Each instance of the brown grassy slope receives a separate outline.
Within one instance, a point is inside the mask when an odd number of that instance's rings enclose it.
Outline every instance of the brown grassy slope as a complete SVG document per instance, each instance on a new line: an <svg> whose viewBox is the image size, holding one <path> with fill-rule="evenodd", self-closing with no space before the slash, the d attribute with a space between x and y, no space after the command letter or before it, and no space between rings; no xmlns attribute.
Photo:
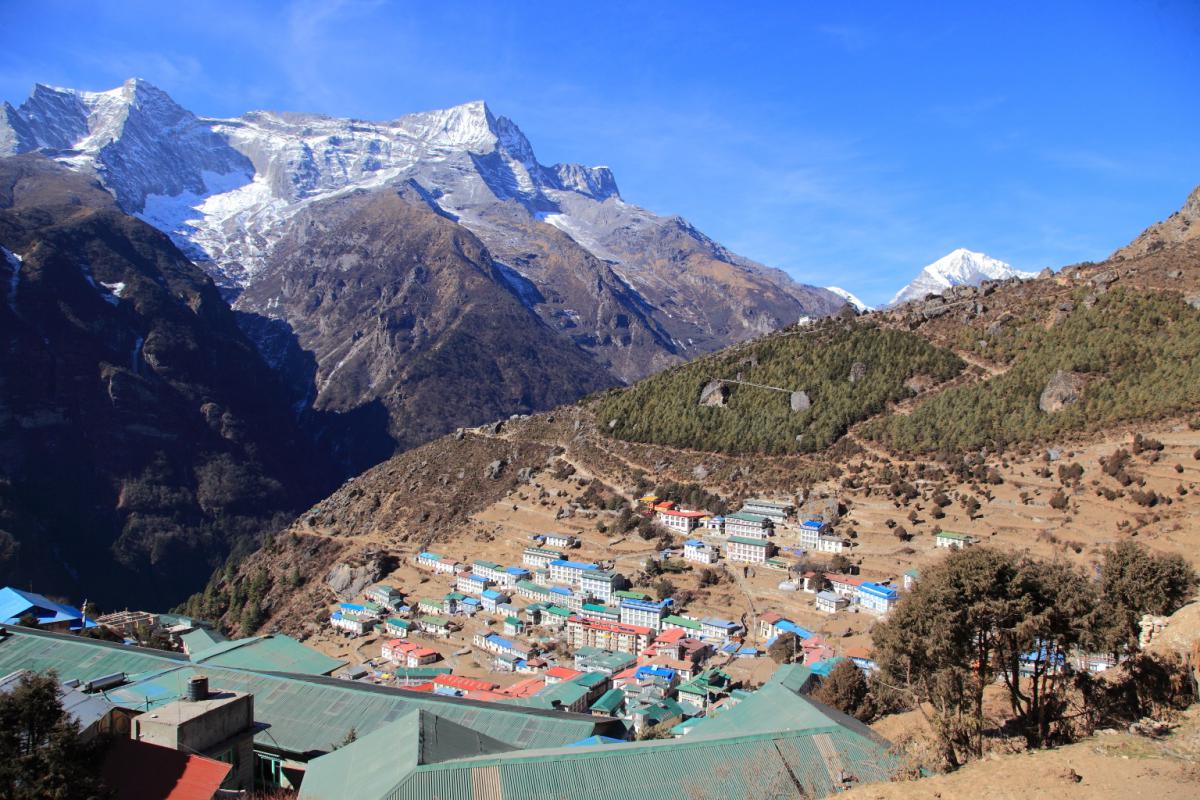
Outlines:
<svg viewBox="0 0 1200 800"><path fill-rule="evenodd" d="M378 465L303 516L291 530L302 542L311 536L336 539L338 547L327 547L302 564L307 583L301 593L276 582L269 596L268 625L295 629L311 615L296 616L290 609L298 602L310 611L334 599L323 580L332 563L361 558L362 551L383 549L403 558L426 543L471 540L486 509L510 507L520 469L541 469L557 453L584 477L595 477L627 493L642 473L656 482L695 481L733 501L752 493L787 498L801 492L847 501L849 513L839 530L857 533L851 553L866 573L886 578L935 558L931 536L934 528L967 529L1002 547L1061 554L1088 565L1101 547L1132 534L1160 548L1194 554L1200 551L1194 535L1200 462L1191 458L1200 438L1182 419L1137 423L1135 413L1110 429L977 458L970 471L943 466L941 474L923 471L927 464L883 449L852 434L818 455L781 457L735 456L616 441L599 430L591 402L507 422L499 432L484 428L460 438L447 437ZM959 292L946 300L912 304L877 315L882 324L903 327L961 354L973 365L955 384L987 380L1006 371L1008 354L994 358L972 346L977 331L998 324L1052 324L1074 294L1111 291L1112 287L1173 291L1189 298L1200 289L1200 242L1189 241L1103 264L1076 265L1052 276ZM1130 492L1102 474L1098 459L1127 444L1135 431L1164 439L1167 450L1155 461L1138 458L1133 472L1164 500L1151 508L1136 503ZM740 595L746 606L771 607L803 615L802 598L776 591L777 576L755 576ZM1062 453L1062 463L1080 462L1086 473L1078 486L1067 486L1068 508L1052 509L1048 501L1059 488L1056 463L1046 465L1042 455L1049 446ZM238 583L263 566L278 575L294 559L285 551L251 558L232 579ZM944 387L930 384L888 412L904 413L938 394ZM915 483L919 496L905 504L892 496L890 485L898 480ZM831 630L865 633L865 620L821 620ZM943 520L933 519L931 497L941 490L953 500ZM500 482L483 478L487 465L501 456L509 462ZM902 543L885 523L890 519L905 525L917 538ZM977 477L991 467L1005 482L995 486ZM963 504L969 496L981 500L980 510L971 516ZM484 543L472 557L490 557Z"/></svg>

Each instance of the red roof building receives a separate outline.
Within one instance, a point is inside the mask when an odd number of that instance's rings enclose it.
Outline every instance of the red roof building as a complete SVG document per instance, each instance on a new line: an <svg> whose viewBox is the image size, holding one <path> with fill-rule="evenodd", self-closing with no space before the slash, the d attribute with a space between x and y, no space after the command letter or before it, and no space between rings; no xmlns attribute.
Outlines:
<svg viewBox="0 0 1200 800"><path fill-rule="evenodd" d="M233 765L196 755L131 739L115 739L109 749L101 770L101 777L104 783L113 789L116 800L212 800L231 770Z"/></svg>
<svg viewBox="0 0 1200 800"><path fill-rule="evenodd" d="M551 684L563 682L571 680L583 674L583 672L564 666L556 666L545 670L544 674L546 683Z"/></svg>
<svg viewBox="0 0 1200 800"><path fill-rule="evenodd" d="M449 674L435 676L434 681L435 687L451 688L463 692L469 696L474 692L489 692L497 689L497 684L475 679Z"/></svg>
<svg viewBox="0 0 1200 800"><path fill-rule="evenodd" d="M502 690L503 693L509 697L516 697L521 698L530 696L536 693L545 687L546 683L545 679L541 677L531 677L518 682Z"/></svg>

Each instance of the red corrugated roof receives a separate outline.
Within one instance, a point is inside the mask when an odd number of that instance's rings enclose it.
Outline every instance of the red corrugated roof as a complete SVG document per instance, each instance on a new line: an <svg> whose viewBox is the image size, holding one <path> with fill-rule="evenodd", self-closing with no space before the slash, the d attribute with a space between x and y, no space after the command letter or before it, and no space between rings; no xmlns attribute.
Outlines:
<svg viewBox="0 0 1200 800"><path fill-rule="evenodd" d="M710 515L706 512L702 511L686 510L659 509L659 513L669 516L688 518L700 518L708 516Z"/></svg>
<svg viewBox="0 0 1200 800"><path fill-rule="evenodd" d="M556 666L545 670L545 675L551 677L559 678L563 680L569 680L585 673L571 668L562 666Z"/></svg>
<svg viewBox="0 0 1200 800"><path fill-rule="evenodd" d="M117 800L211 800L232 768L230 764L131 739L116 739L110 747L102 768L102 781L113 789Z"/></svg>
<svg viewBox="0 0 1200 800"><path fill-rule="evenodd" d="M434 678L434 683L438 685L446 686L464 691L489 691L496 688L496 684L488 682L450 674L451 675L440 675Z"/></svg>
<svg viewBox="0 0 1200 800"><path fill-rule="evenodd" d="M516 683L502 690L502 693L510 697L527 697L532 695L544 688L546 684L544 678L536 677L531 677Z"/></svg>

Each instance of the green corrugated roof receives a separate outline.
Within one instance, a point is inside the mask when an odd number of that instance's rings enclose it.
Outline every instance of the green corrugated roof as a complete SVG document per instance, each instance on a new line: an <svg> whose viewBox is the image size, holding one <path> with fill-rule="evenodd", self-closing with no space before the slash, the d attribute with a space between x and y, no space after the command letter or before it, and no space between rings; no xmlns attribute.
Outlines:
<svg viewBox="0 0 1200 800"><path fill-rule="evenodd" d="M698 630L702 627L699 621L686 618L676 615L669 615L663 618L663 625L672 624L689 629Z"/></svg>
<svg viewBox="0 0 1200 800"><path fill-rule="evenodd" d="M769 540L737 536L733 536L728 539L729 542L733 542L765 547L769 544Z"/></svg>
<svg viewBox="0 0 1200 800"><path fill-rule="evenodd" d="M698 721L692 732L682 738L631 743L516 751L417 766L386 792L370 795L355 791L362 800L534 800L563 797L593 800L674 800L681 798L750 798L754 800L791 800L799 796L822 798L843 791L843 770L865 783L888 780L896 765L884 741L862 724L799 695L783 686L795 676L787 673L713 720ZM352 775L344 782L305 781L300 800L341 800ZM712 724L741 710L742 720L731 720L740 730L714 736ZM322 771L330 757L310 764L310 776ZM328 784L328 793L319 790Z"/></svg>
<svg viewBox="0 0 1200 800"><path fill-rule="evenodd" d="M188 653L200 652L227 640L225 636L218 632L202 628L198 628L181 635L181 640Z"/></svg>
<svg viewBox="0 0 1200 800"><path fill-rule="evenodd" d="M332 658L285 635L275 634L223 642L191 656L193 662L227 667L317 675L328 674L347 663Z"/></svg>
<svg viewBox="0 0 1200 800"><path fill-rule="evenodd" d="M593 688L606 682L609 680L609 676L600 672L586 672L570 680L573 682L585 686L589 688Z"/></svg>
<svg viewBox="0 0 1200 800"><path fill-rule="evenodd" d="M614 651L609 651L598 648L580 648L574 652L577 668L583 660L590 669L605 668L615 673L631 665L636 661L636 657L631 654Z"/></svg>
<svg viewBox="0 0 1200 800"><path fill-rule="evenodd" d="M22 669L28 669L37 672L56 671L60 680L78 679L84 681L121 672L131 676L154 673L190 664L188 656L182 653L132 647L81 637L19 630L13 626L8 626L8 635L0 639L0 676Z"/></svg>
<svg viewBox="0 0 1200 800"><path fill-rule="evenodd" d="M936 534L935 538L948 538L958 540L964 540L974 538L969 535L956 532L943 530Z"/></svg>
<svg viewBox="0 0 1200 800"><path fill-rule="evenodd" d="M297 676L190 663L183 654L162 653L71 635L11 630L0 642L0 675L26 668L40 673L55 668L63 679L78 678L83 681L122 671L134 677L133 682L104 693L108 700L121 706L144 711L182 698L189 677L206 674L213 689L253 693L256 720L264 724L255 736L255 747L298 755L325 752L344 740L352 728L362 737L415 708L431 711L446 719L518 747L564 746L596 733L597 720L584 716L454 698L320 676Z"/></svg>
<svg viewBox="0 0 1200 800"><path fill-rule="evenodd" d="M426 666L427 667L404 668L395 668L384 671L401 678L414 679L426 679L431 680L439 675L452 674L452 668L447 666L436 667Z"/></svg>
<svg viewBox="0 0 1200 800"><path fill-rule="evenodd" d="M353 747L345 747L320 758L320 768L313 762L304 780L305 791L316 797L345 797L348 788L353 787L353 797L383 797L418 765L439 763L446 760L506 752L513 747L422 710L410 712L394 722L355 742Z"/></svg>
<svg viewBox="0 0 1200 800"><path fill-rule="evenodd" d="M736 512L726 516L726 520L732 519L749 522L760 522L768 519L766 516L743 512Z"/></svg>
<svg viewBox="0 0 1200 800"><path fill-rule="evenodd" d="M793 800L797 797L822 798L842 791L840 770L852 772L863 782L888 780L895 766L888 754L835 727L804 734L757 735L718 740L674 739L507 753L419 766L382 798L395 800L541 800L548 797L599 800L657 800L745 798L751 800ZM301 800L342 800L344 790L326 795L310 791L307 782L301 790Z"/></svg>
<svg viewBox="0 0 1200 800"><path fill-rule="evenodd" d="M811 669L799 664L787 664L779 666L766 682L768 684L779 684L794 692L802 693L807 690L814 679L814 674Z"/></svg>
<svg viewBox="0 0 1200 800"><path fill-rule="evenodd" d="M591 711L610 715L620 708L624 701L625 693L619 689L608 689L590 708Z"/></svg>
<svg viewBox="0 0 1200 800"><path fill-rule="evenodd" d="M547 709L560 707L566 709L577 703L590 692L590 687L573 681L566 681L546 687L531 697L517 699L516 703L523 703L533 707Z"/></svg>
<svg viewBox="0 0 1200 800"><path fill-rule="evenodd" d="M450 621L447 617L432 615L429 615L418 618L420 623L436 627L444 627L450 625Z"/></svg>
<svg viewBox="0 0 1200 800"><path fill-rule="evenodd" d="M588 603L584 603L581 607L582 609L599 613L620 615L619 609L602 604Z"/></svg>

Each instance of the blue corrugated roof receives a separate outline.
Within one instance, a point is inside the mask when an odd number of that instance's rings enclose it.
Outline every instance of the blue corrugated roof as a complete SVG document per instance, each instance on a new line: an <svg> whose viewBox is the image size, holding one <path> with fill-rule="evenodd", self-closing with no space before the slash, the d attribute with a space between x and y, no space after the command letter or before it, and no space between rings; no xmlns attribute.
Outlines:
<svg viewBox="0 0 1200 800"><path fill-rule="evenodd" d="M898 593L896 589L872 582L865 582L859 585L859 591L878 597L886 599L894 599L898 598Z"/></svg>
<svg viewBox="0 0 1200 800"><path fill-rule="evenodd" d="M773 626L779 630L785 632L790 632L803 639L811 638L814 634L810 631L788 620L781 620Z"/></svg>
<svg viewBox="0 0 1200 800"><path fill-rule="evenodd" d="M72 629L78 629L84 617L80 610L68 605L55 602L39 594L19 590L4 586L0 591L0 621L4 624L19 624L21 617L31 613L37 618L39 625L47 625L73 621ZM95 627L96 623L91 620L85 620L86 627Z"/></svg>
<svg viewBox="0 0 1200 800"><path fill-rule="evenodd" d="M598 564L583 562L578 562L562 559L558 559L550 562L553 565L562 566L584 570L594 570L598 569Z"/></svg>

